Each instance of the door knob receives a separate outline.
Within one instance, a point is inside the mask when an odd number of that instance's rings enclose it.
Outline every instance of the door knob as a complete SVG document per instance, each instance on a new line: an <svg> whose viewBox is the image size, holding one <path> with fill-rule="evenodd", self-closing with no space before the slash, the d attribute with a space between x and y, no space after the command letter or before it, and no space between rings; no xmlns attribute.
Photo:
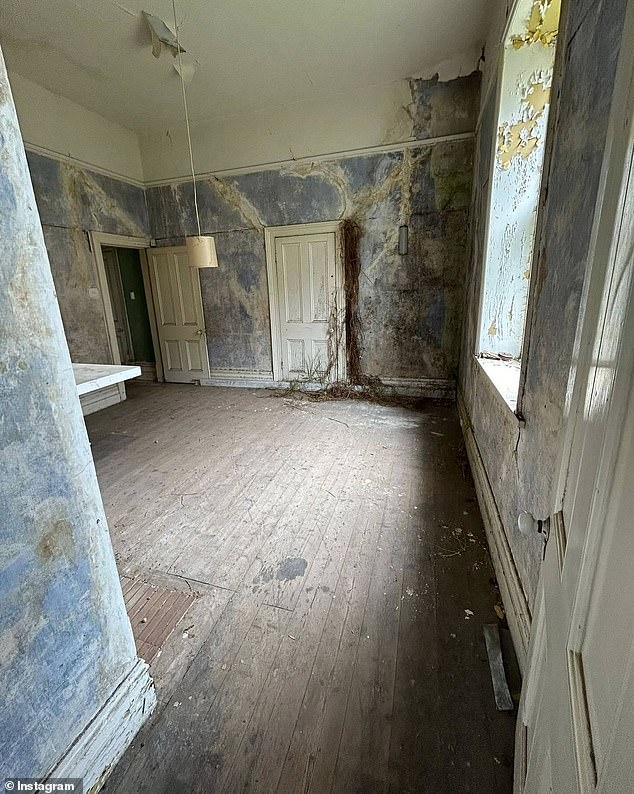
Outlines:
<svg viewBox="0 0 634 794"><path fill-rule="evenodd" d="M203 329L199 329L196 331L197 335L201 336L205 334L205 330Z"/></svg>

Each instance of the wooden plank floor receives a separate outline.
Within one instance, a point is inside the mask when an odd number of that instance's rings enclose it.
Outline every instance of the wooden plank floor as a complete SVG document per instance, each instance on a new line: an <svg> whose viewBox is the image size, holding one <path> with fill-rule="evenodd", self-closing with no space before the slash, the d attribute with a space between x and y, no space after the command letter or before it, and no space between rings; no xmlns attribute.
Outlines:
<svg viewBox="0 0 634 794"><path fill-rule="evenodd" d="M374 793L511 792L514 714L496 712L482 631L483 624L496 622L493 573L473 489L466 473L456 408L429 403L417 410L355 401L311 402L275 396L270 391L164 386L130 387L128 401L86 418L120 573L158 586L200 594L151 665L160 705L105 785L108 792L253 792Z"/></svg>

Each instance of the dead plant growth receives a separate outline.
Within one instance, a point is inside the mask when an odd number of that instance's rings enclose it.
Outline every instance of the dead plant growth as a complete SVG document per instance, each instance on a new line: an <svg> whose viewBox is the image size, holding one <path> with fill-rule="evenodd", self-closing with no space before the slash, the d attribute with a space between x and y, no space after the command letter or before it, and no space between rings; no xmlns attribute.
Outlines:
<svg viewBox="0 0 634 794"><path fill-rule="evenodd" d="M345 316L347 376L351 384L364 384L364 377L361 367L361 358L360 349L362 338L362 328L359 312L359 278L361 269L360 254L360 243L362 228L356 219L353 217L342 220L339 229L340 254L344 271Z"/></svg>
<svg viewBox="0 0 634 794"><path fill-rule="evenodd" d="M302 377L290 381L288 390L276 393L283 396L314 401L343 400L362 400L387 405L397 405L414 408L425 402L423 398L398 395L378 377L365 374L361 366L361 346L363 334L359 311L360 245L362 227L355 217L343 219L339 227L339 244L344 276L345 307L343 311L334 303L329 317L328 334L328 360L324 366L320 361L308 362L306 370ZM340 379L340 356L344 329L345 338L347 373L347 383Z"/></svg>

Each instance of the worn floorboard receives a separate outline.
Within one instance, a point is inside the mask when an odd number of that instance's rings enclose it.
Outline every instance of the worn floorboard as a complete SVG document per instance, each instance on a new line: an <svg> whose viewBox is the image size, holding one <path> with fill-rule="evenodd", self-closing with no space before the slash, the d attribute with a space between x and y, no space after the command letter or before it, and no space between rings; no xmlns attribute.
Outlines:
<svg viewBox="0 0 634 794"><path fill-rule="evenodd" d="M415 409L353 401L315 402L276 396L270 392L168 385L157 387L130 386L128 401L86 418L120 574L139 582L127 593L132 615L138 617L139 599L147 586L196 595L186 614L150 663L158 694L158 708L105 784L108 792L213 792L407 794L511 791L514 714L496 711L481 625L496 622L493 574L473 488L464 477L460 429L454 407L428 402Z"/></svg>

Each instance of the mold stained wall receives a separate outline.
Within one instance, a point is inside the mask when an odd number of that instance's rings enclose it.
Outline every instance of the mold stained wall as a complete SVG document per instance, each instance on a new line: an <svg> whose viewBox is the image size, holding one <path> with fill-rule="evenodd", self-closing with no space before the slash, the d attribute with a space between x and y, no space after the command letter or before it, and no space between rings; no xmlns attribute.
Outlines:
<svg viewBox="0 0 634 794"><path fill-rule="evenodd" d="M515 358L520 358L526 312L537 211L537 204L540 188L560 4L558 0L551 1L543 18L532 0L522 0L515 11L503 52L504 63L500 99L496 153L494 160L480 343L477 352L506 353Z"/></svg>
<svg viewBox="0 0 634 794"><path fill-rule="evenodd" d="M200 272L212 372L229 370L270 375L272 367L269 312L263 227L357 218L363 229L361 244L360 313L363 330L362 367L366 374L394 378L455 378L457 372L467 258L467 232L472 171L473 139L479 96L479 72L444 83L433 80L411 80L411 135L422 142L408 149L298 163L197 180L202 232L215 234L220 268ZM178 244L195 231L192 189L189 183L171 183L146 189L150 228L159 245ZM402 258L397 251L398 226L404 222L410 225L409 253ZM467 133L461 140L424 144L425 139Z"/></svg>
<svg viewBox="0 0 634 794"><path fill-rule="evenodd" d="M552 513L552 492L559 436L562 428L567 386L583 280L585 272L625 10L626 0L603 2L570 0L563 4L553 89L558 101L552 105L548 132L552 137L552 156L545 161L547 192L542 194L531 289L531 315L529 345L522 362L526 372L522 409L527 424L522 428L474 357L479 334L478 321L483 274L483 255L489 174L496 133L495 89L484 93L477 138L470 271L467 295L467 316L461 356L460 389L524 590L531 604L535 593L541 557L541 540L524 539L517 530L517 514L524 509L541 518ZM487 56L485 84L495 85L495 56Z"/></svg>
<svg viewBox="0 0 634 794"><path fill-rule="evenodd" d="M130 236L149 237L149 231L144 189L115 178L69 163L29 151L27 157L64 326L72 360L79 363L112 363L101 298L93 255L90 249L88 231L97 231Z"/></svg>

